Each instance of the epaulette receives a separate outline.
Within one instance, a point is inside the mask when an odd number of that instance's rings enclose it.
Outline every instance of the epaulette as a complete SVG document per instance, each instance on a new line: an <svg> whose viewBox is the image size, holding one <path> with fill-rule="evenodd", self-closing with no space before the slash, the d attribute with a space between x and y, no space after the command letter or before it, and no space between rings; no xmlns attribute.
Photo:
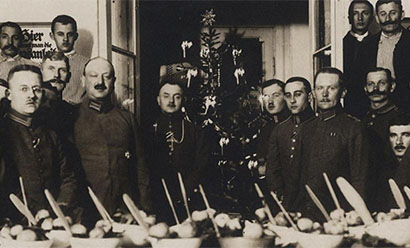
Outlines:
<svg viewBox="0 0 410 248"><path fill-rule="evenodd" d="M291 114L290 116L281 122L280 122L277 124L278 126L283 124L291 120L292 116Z"/></svg>
<svg viewBox="0 0 410 248"><path fill-rule="evenodd" d="M346 114L348 118L349 117L351 119L355 120L356 122L360 122L362 121L358 118L349 114Z"/></svg>

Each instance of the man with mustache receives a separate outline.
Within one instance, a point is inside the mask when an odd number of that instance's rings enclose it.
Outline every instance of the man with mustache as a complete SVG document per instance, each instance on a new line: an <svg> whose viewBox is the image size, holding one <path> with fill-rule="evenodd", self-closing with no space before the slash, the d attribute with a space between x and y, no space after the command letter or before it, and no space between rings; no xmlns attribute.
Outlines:
<svg viewBox="0 0 410 248"><path fill-rule="evenodd" d="M302 130L300 140L301 140L300 159L301 176L297 196L290 209L301 211L303 214L316 220L323 220L323 217L307 193L304 185L309 185L328 211L334 210L336 208L331 198L322 173L326 173L333 184L336 178L341 176L347 179L359 193L363 198L365 195L365 187L368 163L368 146L360 120L345 113L341 106L340 101L346 92L343 82L343 75L341 71L335 68L329 67L325 67L317 72L314 81L314 86L313 95L316 100L319 115L310 121L306 122ZM343 199L339 191L334 187L339 200ZM342 206L348 203L341 201Z"/></svg>
<svg viewBox="0 0 410 248"><path fill-rule="evenodd" d="M79 171L81 189L91 187L101 202L110 214L116 213L117 209L126 210L121 196L125 193L129 194L140 207L146 210L151 208L148 192L148 183L149 177L140 135L135 118L133 114L114 105L112 101L112 95L114 91L116 77L113 65L105 58L97 57L91 59L86 63L81 81L87 93L82 103L78 105L74 113L74 124L72 130L72 141L76 146L80 159L81 171ZM92 225L99 216L94 205L91 201L87 191L83 191L82 196L85 212L85 222Z"/></svg>
<svg viewBox="0 0 410 248"><path fill-rule="evenodd" d="M354 0L349 4L348 15L349 22L351 25L351 30L347 33L343 39L343 67L346 83L347 92L344 103L346 112L356 116L363 116L367 110L367 102L359 83L355 79L355 75L353 73L354 66L360 49L363 42L369 38L369 27L373 20L373 13L374 9L372 4L366 0Z"/></svg>
<svg viewBox="0 0 410 248"><path fill-rule="evenodd" d="M51 26L51 30L50 37L55 43L58 51L63 52L69 59L70 68L71 76L63 92L63 100L68 102L74 104L80 103L85 93L85 91L81 84L80 80L83 70L85 64L88 60L88 58L77 53L74 49L75 43L79 36L77 29L77 24L75 20L71 16L65 15L59 15L52 20Z"/></svg>
<svg viewBox="0 0 410 248"><path fill-rule="evenodd" d="M157 100L160 112L153 125L148 128L147 142L151 174L151 187L154 206L158 219L171 223L175 223L172 213L169 208L167 200L161 180L163 177L176 207L178 216L181 220L187 217L184 211L183 202L177 174L179 171L183 178L187 194L190 200L189 204L191 208L195 208L197 202L194 196L194 190L201 183L207 192L209 192L209 177L207 176L211 169L209 167L210 151L204 130L190 121L182 110L184 103L184 93L187 83L186 74L190 65L178 63L170 65L162 66L167 68L160 77L160 82ZM180 66L182 67L180 71L176 68Z"/></svg>
<svg viewBox="0 0 410 248"><path fill-rule="evenodd" d="M41 209L49 209L49 205L44 193L44 189L48 189L58 201L60 205L68 208L67 215L73 207L77 186L72 167L67 161L65 151L63 151L62 145L56 133L46 126L43 119L39 116L38 110L44 95L42 85L43 81L40 69L38 67L30 65L18 65L10 70L8 78L9 88L7 91L7 96L10 102L10 108L0 122L0 139L3 144L8 144L4 154L4 158L6 166L3 189L7 194L11 193L15 193L19 195L22 200L18 177L21 176L23 178L29 209L34 213ZM9 206L8 210L11 215L6 215L16 220L20 214L16 215L14 206ZM4 200L2 204L8 204L9 201Z"/></svg>
<svg viewBox="0 0 410 248"><path fill-rule="evenodd" d="M372 145L371 150L371 161L369 171L369 178L374 179L369 182L375 183L369 188L375 188L382 183L387 183L385 182L379 182L379 177L382 176L381 170L391 158L391 153L386 153L385 144L387 144L388 138L388 124L390 120L399 114L399 110L391 100L391 96L395 89L396 85L389 69L381 68L376 67L370 70L367 74L364 90L370 101L370 109L363 119L363 123L369 135L369 140ZM376 207L382 206L383 199L377 199L377 194L375 190L371 190L369 193L369 207L375 211L379 211L382 209Z"/></svg>
<svg viewBox="0 0 410 248"><path fill-rule="evenodd" d="M409 86L410 82L410 31L401 26L401 22L404 17L404 12L401 0L378 0L376 4L376 20L380 25L381 31L368 39L363 44L356 67L358 71L356 72L363 87L366 81L366 73L372 68L377 67L386 68L390 70L396 83L396 88L392 96L392 101L401 109L406 110L410 110L410 90Z"/></svg>
<svg viewBox="0 0 410 248"><path fill-rule="evenodd" d="M19 51L21 46L23 37L21 27L17 23L11 22L5 22L0 25L0 48L1 52L0 61L0 79L7 80L8 74L11 69L12 68L18 65L24 64L33 65L37 65L36 63L28 59L24 58L19 55Z"/></svg>
<svg viewBox="0 0 410 248"><path fill-rule="evenodd" d="M286 208L293 202L298 190L296 186L299 181L300 170L299 165L299 157L296 157L300 148L300 135L301 129L305 123L314 118L315 115L310 105L311 98L312 99L310 82L306 79L301 77L292 77L286 81L284 91L285 100L288 108L291 113L290 117L275 127L269 139L266 169L266 181L268 190L276 192L279 196L283 198L283 203Z"/></svg>
<svg viewBox="0 0 410 248"><path fill-rule="evenodd" d="M71 76L69 63L69 59L65 56L63 52L57 51L47 53L44 57L41 67L44 83L45 98L41 108L45 115L49 119L48 124L61 136L66 136L67 129L71 122L68 118L72 117L73 106L62 99L62 93Z"/></svg>
<svg viewBox="0 0 410 248"><path fill-rule="evenodd" d="M388 181L391 178L395 180L401 190L405 186L410 186L410 154L408 148L410 144L410 117L409 113L399 113L393 118L389 120L388 125L387 140L385 144L386 145L386 149L391 155L391 159L384 164L380 173L378 188L376 188L381 210L384 211L398 207L394 199L389 186ZM408 200L406 204L410 204Z"/></svg>
<svg viewBox="0 0 410 248"><path fill-rule="evenodd" d="M290 115L290 113L286 106L284 95L284 89L285 83L277 79L272 79L262 83L261 87L262 99L263 110L262 117L265 121L265 125L260 129L260 131L257 142L257 153L259 165L259 172L260 176L265 177L266 164L265 166L268 149L268 144L269 138L275 126L287 119Z"/></svg>

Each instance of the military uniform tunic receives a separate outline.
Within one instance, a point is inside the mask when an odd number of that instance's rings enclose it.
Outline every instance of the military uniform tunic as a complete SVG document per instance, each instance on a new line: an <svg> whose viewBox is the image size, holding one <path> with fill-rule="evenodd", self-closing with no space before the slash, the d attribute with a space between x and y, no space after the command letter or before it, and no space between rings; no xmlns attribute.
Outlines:
<svg viewBox="0 0 410 248"><path fill-rule="evenodd" d="M21 195L18 179L19 175L23 178L29 209L34 213L41 209L49 209L49 203L45 197L44 190L48 189L59 202L70 204L74 202L76 187L76 182L72 168L68 163L60 141L54 132L44 126L39 119L25 116L11 109L2 120L0 131L1 135L1 142L6 145L4 155L6 166L5 182L6 192L10 193L13 192Z"/></svg>
<svg viewBox="0 0 410 248"><path fill-rule="evenodd" d="M299 188L299 193L295 202L295 209L301 211L305 215L314 219L323 219L318 209L308 195L305 188L305 184L309 185L313 191L318 197L329 212L335 209L335 206L330 195L322 173L326 172L335 189L339 200L343 203L343 198L337 188L335 181L337 177L341 176L348 180L363 198L365 195L365 185L367 177L368 161L368 147L367 140L359 120L343 112L344 111L339 107L319 113L319 116L306 123L302 131L301 140L302 142L300 151L302 156L300 162L302 167L301 178ZM347 204L343 206L347 209Z"/></svg>
<svg viewBox="0 0 410 248"><path fill-rule="evenodd" d="M300 142L301 129L305 122L309 121L315 116L313 111L309 106L301 113L296 115L292 115L286 120L275 127L270 137L268 145L268 150L266 170L266 181L268 190L276 192L284 200L283 204L287 207L290 202L293 202L298 190L297 184L298 185L300 173L300 167L298 153L301 141Z"/></svg>
<svg viewBox="0 0 410 248"><path fill-rule="evenodd" d="M136 200L138 199L137 204L144 209L150 209L150 204L148 193L148 172L145 163L144 155L140 138L134 118L130 112L115 107L109 102L99 102L86 99L78 106L77 113L74 113L73 140L78 150L81 162L81 166L85 179L86 185L91 187L101 202L111 214L118 209L125 209L122 198L123 193L127 193Z"/></svg>

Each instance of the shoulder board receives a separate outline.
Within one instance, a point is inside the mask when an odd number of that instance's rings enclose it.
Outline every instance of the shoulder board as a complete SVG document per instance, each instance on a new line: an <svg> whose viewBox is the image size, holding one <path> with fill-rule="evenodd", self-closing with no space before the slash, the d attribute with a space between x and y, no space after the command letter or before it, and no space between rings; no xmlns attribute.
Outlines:
<svg viewBox="0 0 410 248"><path fill-rule="evenodd" d="M292 115L290 115L290 116L281 122L280 122L277 124L278 126L288 122L290 119L291 121Z"/></svg>
<svg viewBox="0 0 410 248"><path fill-rule="evenodd" d="M346 114L347 117L354 120L358 122L360 122L362 121L358 118L349 114Z"/></svg>

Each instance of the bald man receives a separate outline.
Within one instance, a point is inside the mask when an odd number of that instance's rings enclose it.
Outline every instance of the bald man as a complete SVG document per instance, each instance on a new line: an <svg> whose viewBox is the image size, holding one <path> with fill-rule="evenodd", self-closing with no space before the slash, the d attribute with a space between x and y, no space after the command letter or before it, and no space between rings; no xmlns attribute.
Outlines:
<svg viewBox="0 0 410 248"><path fill-rule="evenodd" d="M140 207L146 210L150 210L150 201L147 194L148 182L148 176L136 122L132 113L114 106L111 100L116 78L113 66L108 60L100 57L91 59L86 63L81 80L82 84L86 91L86 97L82 103L78 105L72 132L72 137L78 151L81 163L83 182L92 188L109 213L113 214L117 209L125 209L123 204L122 195L126 193L133 197ZM92 214L96 212L95 206L92 204L84 208L90 212L84 215L92 222ZM90 199L86 195L83 199Z"/></svg>

